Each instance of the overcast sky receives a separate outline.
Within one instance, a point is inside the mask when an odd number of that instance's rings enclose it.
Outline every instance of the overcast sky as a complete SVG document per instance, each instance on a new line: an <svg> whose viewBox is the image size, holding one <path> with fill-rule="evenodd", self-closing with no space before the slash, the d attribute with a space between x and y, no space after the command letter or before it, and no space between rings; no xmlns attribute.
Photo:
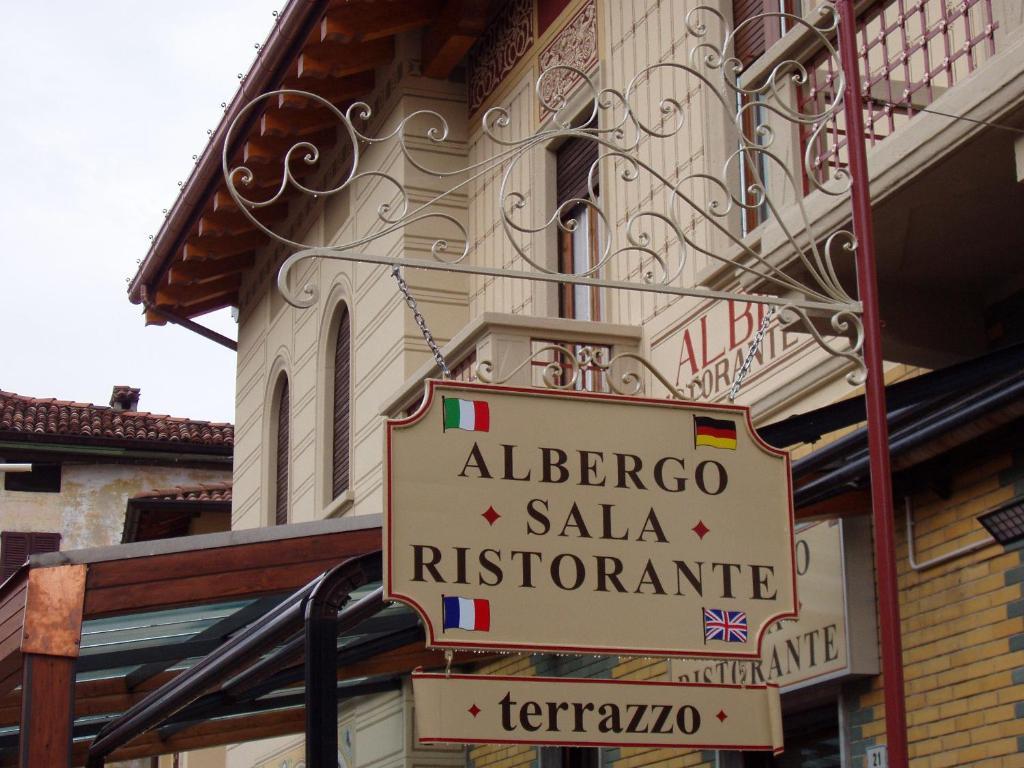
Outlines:
<svg viewBox="0 0 1024 768"><path fill-rule="evenodd" d="M263 42L284 0L176 0L170 3L96 1L5 3L0 31L0 71L5 72L4 103L0 115L3 180L0 184L0 322L5 340L0 368L0 389L27 395L107 404L115 383L142 388L140 409L217 421L234 421L234 352L174 325L145 327L140 308L127 300L126 283L177 195L177 181L184 181L222 112L220 104L230 99L255 56L255 42ZM202 322L233 338L236 330L227 310L204 317Z"/></svg>

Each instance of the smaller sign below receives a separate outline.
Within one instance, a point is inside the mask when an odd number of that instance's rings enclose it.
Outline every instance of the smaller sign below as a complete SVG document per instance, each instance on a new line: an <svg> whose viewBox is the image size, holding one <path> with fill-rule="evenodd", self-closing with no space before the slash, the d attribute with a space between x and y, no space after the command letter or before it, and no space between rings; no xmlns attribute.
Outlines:
<svg viewBox="0 0 1024 768"><path fill-rule="evenodd" d="M622 680L494 676L414 672L412 676L418 739L421 743L515 743L557 746L664 747L782 752L782 722L778 686L770 685L743 686Z"/></svg>

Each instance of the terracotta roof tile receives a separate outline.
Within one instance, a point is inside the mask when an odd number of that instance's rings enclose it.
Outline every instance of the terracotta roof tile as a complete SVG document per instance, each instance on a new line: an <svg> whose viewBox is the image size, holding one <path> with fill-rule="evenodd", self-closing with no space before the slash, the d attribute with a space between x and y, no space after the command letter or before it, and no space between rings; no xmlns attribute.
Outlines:
<svg viewBox="0 0 1024 768"><path fill-rule="evenodd" d="M178 486L168 489L159 489L143 492L135 495L132 500L149 501L185 501L208 502L230 502L232 498L232 483L228 481L219 483L198 484L193 486Z"/></svg>
<svg viewBox="0 0 1024 768"><path fill-rule="evenodd" d="M233 424L215 423L146 412L117 410L111 407L53 399L33 398L0 390L0 432L13 432L28 435L65 436L80 438L108 439L136 441L183 443L210 446L233 446Z"/></svg>

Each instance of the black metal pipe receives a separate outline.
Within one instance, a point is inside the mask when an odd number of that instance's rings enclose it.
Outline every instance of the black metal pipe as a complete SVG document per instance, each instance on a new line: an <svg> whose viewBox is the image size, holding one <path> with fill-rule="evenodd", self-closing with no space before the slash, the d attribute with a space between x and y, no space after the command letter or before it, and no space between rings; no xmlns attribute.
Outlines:
<svg viewBox="0 0 1024 768"><path fill-rule="evenodd" d="M332 569L310 595L305 605L305 671L306 765L312 768L335 766L338 747L337 724L338 707L336 674L337 662L337 636L348 628L355 626L384 608L382 586L339 615L339 609L355 586L343 565Z"/></svg>
<svg viewBox="0 0 1024 768"><path fill-rule="evenodd" d="M948 431L971 421L1001 405L1024 395L1024 375L1018 375L995 383L979 393L974 393L945 407L936 413L907 426L890 437L890 453L895 456L910 450ZM866 474L868 467L868 457L861 456L797 489L794 494L795 507L803 507L831 497L840 493Z"/></svg>
<svg viewBox="0 0 1024 768"><path fill-rule="evenodd" d="M327 573L315 579L261 619L231 639L192 668L183 672L164 686L154 691L102 729L90 747L87 768L102 768L105 757L134 737L160 723L199 697L203 692L233 669L252 661L301 626L308 599L330 578L332 583L319 594L330 595L338 602L340 589L352 589L380 577L381 555L377 552L347 560Z"/></svg>

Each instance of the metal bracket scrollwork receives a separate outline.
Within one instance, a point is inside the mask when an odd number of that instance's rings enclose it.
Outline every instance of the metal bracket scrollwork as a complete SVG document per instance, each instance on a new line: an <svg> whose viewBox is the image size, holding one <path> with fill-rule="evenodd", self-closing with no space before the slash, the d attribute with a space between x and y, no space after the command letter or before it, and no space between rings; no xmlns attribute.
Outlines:
<svg viewBox="0 0 1024 768"><path fill-rule="evenodd" d="M492 157L455 170L427 166L418 147L442 148L451 132L443 114L426 108L407 115L391 131L375 136L361 128L372 118L371 106L360 101L343 111L317 95L288 90L263 94L244 108L230 124L221 161L229 193L254 224L278 242L296 250L278 271L278 286L289 303L304 308L317 301L317 286L293 279L296 266L309 259L323 258L710 299L730 299L774 305L785 322L800 322L825 351L852 363L851 383L863 382L861 305L842 285L836 263L852 263L857 241L848 229L816 232L804 201L804 176L813 189L827 195L848 195L850 178L841 167L824 184L810 166L810 148L803 158L803 169L794 169L774 147L779 125L800 126L809 136L809 148L842 108L843 82L837 53L831 41L840 21L834 5L823 3L814 22L788 13L762 13L730 30L719 10L703 5L690 10L685 19L690 45L687 60L662 62L644 68L622 88L602 87L584 71L559 64L539 74L534 94L549 118L536 133L512 136L513 114L506 107L491 107L482 116L481 132L498 150ZM255 173L247 166L230 167L228 151L238 128L257 105L282 93L301 95L333 113L352 163L341 179L319 188L300 182L292 172L292 162L318 164L321 153L311 141L299 141L285 153L280 182L271 196L255 200L242 192L253 185ZM289 238L260 223L258 210L279 201L290 190L322 199L369 182L391 191L390 198L377 207L375 223L352 240L324 248ZM825 101L802 111L793 93L808 82L808 72L799 60L783 60L757 83L741 85L742 63L733 54L735 37L745 26L761 24L769 17L805 31L834 61L832 87ZM724 110L735 147L718 172L671 173L644 159L655 155L647 144L673 141L691 117L689 96L694 88L706 93L704 103ZM532 153L545 152L552 143L572 137L595 142L599 155L589 169L589 194L538 210L528 163ZM471 250L472 234L452 211L452 196L472 192L474 182L496 172L500 230L516 256L511 268L488 265ZM582 204L599 223L600 241L598 258L573 273L562 272L537 257L528 243L546 231L574 232L579 222L570 212ZM452 235L434 239L428 259L373 255L363 249L385 236L423 221L433 221ZM410 169L442 182L445 189L417 203L401 177L364 166L365 148L383 144L399 152ZM766 257L738 233L737 213L766 209L787 245L781 257ZM696 284L684 270L695 253L730 269L735 288L718 289ZM559 90L544 87L548 80L567 72L577 78L589 99L582 115ZM613 183L638 189L633 197L651 202L623 212L608 208L625 194L596 195ZM712 238L697 235L690 222L699 220L729 254L710 248ZM690 89L683 94L670 90L681 78ZM516 179L527 178L526 188L516 188ZM736 178L744 178L744 189L737 189Z"/></svg>

